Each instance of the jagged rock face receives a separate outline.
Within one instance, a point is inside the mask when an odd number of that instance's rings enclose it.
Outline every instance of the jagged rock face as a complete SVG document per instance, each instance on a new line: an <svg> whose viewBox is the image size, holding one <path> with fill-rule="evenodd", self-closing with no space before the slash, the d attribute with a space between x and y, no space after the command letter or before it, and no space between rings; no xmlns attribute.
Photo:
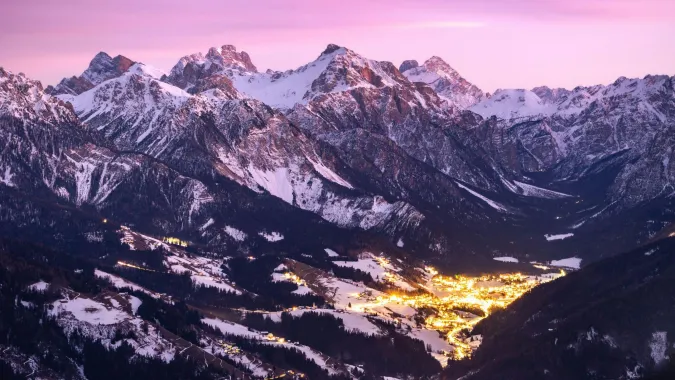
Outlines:
<svg viewBox="0 0 675 380"><path fill-rule="evenodd" d="M474 169L459 148L445 134L454 122L455 108L447 106L431 88L421 83L412 83L390 63L369 60L348 49L330 44L315 61L300 68L282 73L253 73L240 69L226 69L220 64L202 65L209 75L225 75L231 78L235 88L248 96L255 97L270 105L282 108L295 107L289 115L290 119L311 134L320 135L328 131L362 128L384 135L401 145L411 155L438 168L443 172L473 185L492 190L498 187L494 180L495 175L490 168L488 174L483 173L484 168ZM165 80L190 89L196 75L185 65L186 61L200 61L199 54L194 59L183 58L172 71L172 75ZM436 71L451 70L445 63L429 60L425 64Z"/></svg>
<svg viewBox="0 0 675 380"><path fill-rule="evenodd" d="M28 80L21 75L5 74L0 87L0 98L9 100L1 106L2 118L1 138L7 147L0 158L2 168L4 189L18 190L25 196L49 197L78 206L92 206L100 210L110 209L111 215L120 213L128 218L127 210L120 210L112 199L134 193L134 188L147 186L150 190L134 194L137 199L147 199L152 194L163 193L172 194L163 199L176 199L176 194L182 194L182 199L186 204L173 209L174 213L166 224L186 223L200 208L195 205L207 203L206 187L195 180L183 177L166 167L138 154L121 154L93 144L93 139L88 135L75 114L65 103L43 93L38 82ZM156 214L157 221L161 220L165 205L159 207L149 206L148 211ZM170 188L162 187L162 183L172 183Z"/></svg>
<svg viewBox="0 0 675 380"><path fill-rule="evenodd" d="M93 58L88 67L79 77L64 78L61 82L54 87L49 85L45 92L52 95L58 95L62 94L77 95L90 89L104 81L120 76L130 68L135 62L123 56L119 55L113 58L104 52L100 52Z"/></svg>
<svg viewBox="0 0 675 380"><path fill-rule="evenodd" d="M422 82L428 84L439 96L445 100L452 106L461 109L465 109L479 102L485 98L485 94L477 87L466 80L454 69L439 57L434 56L429 59L419 66L416 61L405 61L401 66L400 71L412 82Z"/></svg>
<svg viewBox="0 0 675 380"><path fill-rule="evenodd" d="M224 45L220 48L211 48L205 56L206 59L223 67L237 67L252 72L257 72L256 66L252 63L249 55L245 51L237 52L235 47L232 45Z"/></svg>
<svg viewBox="0 0 675 380"><path fill-rule="evenodd" d="M117 77L121 75L129 69L135 62L123 56L119 55L113 58L103 52L99 52L90 63L88 69L83 72L82 77L95 85L102 83L103 81Z"/></svg>
<svg viewBox="0 0 675 380"><path fill-rule="evenodd" d="M424 217L406 202L389 202L358 191L333 168L340 160L328 153L318 156L316 143L310 140L280 113L256 100L236 99L217 89L203 91L194 96L168 84L131 71L125 75L96 87L91 91L72 99L76 111L87 127L101 134L103 142L117 150L142 152L162 161L188 175L208 182L228 179L256 192L267 191L284 202L320 215L324 219L343 227L370 229L389 229L388 225L416 226Z"/></svg>
<svg viewBox="0 0 675 380"><path fill-rule="evenodd" d="M411 156L434 167L447 175L483 189L492 190L499 188L498 176L488 163L474 161L479 155L466 151L456 143L457 136L452 136L462 129L456 127L460 121L458 110L444 104L443 100L428 86L422 83L412 83L388 62L369 61L346 49L341 49L343 53L336 56L321 75L312 85L315 95L311 96L307 105L297 105L287 117L310 133L328 141L337 141L328 137L339 131L348 131L354 129L364 129L389 139ZM343 91L334 91L340 87ZM372 76L371 72L380 73Z"/></svg>
<svg viewBox="0 0 675 380"><path fill-rule="evenodd" d="M232 100L242 97L234 87L231 80L227 76L221 75L213 75L208 77L199 79L194 83L196 84L187 91L191 94L198 94L210 90L218 90L218 97L225 98Z"/></svg>
<svg viewBox="0 0 675 380"><path fill-rule="evenodd" d="M461 234L479 237L498 223L508 222L518 226L503 235L517 252L517 236L541 228L540 242L547 245L539 218L568 201L531 201L532 197L555 199L568 196L546 190L551 188L593 200L594 214L623 196L626 208L667 194L672 173L659 167L670 167L672 136L668 124L672 114L672 79L652 76L637 84L621 80L606 88L579 88L572 91L546 89L501 91L473 108L489 118L452 106L433 84L412 80L411 71L459 83L464 79L436 56L419 67L409 62L402 73L390 63L369 60L344 47L330 44L316 60L293 71L257 73L248 56L229 46L182 58L167 77L147 65L135 64L122 73L79 95L58 95L66 104L40 94L18 112L49 119L52 110L43 104L61 104L62 113L82 138L64 146L73 151L60 158L77 162L72 170L63 165L67 186L49 185L47 191L80 206L89 205L114 213L113 200L126 186L137 186L148 178L136 177L141 170L165 173L152 165L164 165L168 173L154 178L184 177L198 182L181 182L181 189L152 188L150 196L141 194L135 202L146 202L158 194L198 194L191 198L176 195L175 213L150 222L163 231L174 229L198 236L197 223L238 208L234 193L255 215L265 211L252 205L256 197L267 195L265 206L307 210L335 226L381 232L390 239L399 234L411 235L409 247L443 246L433 252L444 253L462 244L462 252L492 253L489 244L469 244L439 227L444 223L465 228ZM77 188L73 172L90 170L93 180L105 174L115 176L111 192ZM555 104L555 113L505 120L489 117L496 107L510 117L515 113L533 114L531 105L519 97L533 98L540 110ZM216 206L200 206L198 214L179 205L223 198L228 200ZM608 212L598 218L578 221L575 214L556 223L559 228L602 219ZM585 183L602 182L603 197L590 197ZM47 157L34 167L58 167L60 161ZM12 164L4 179L17 180L18 165ZM13 94L9 103L4 109L15 110L20 95ZM211 243L228 239L206 232ZM662 152L644 159L649 146ZM612 173L618 181L601 182ZM308 224L313 216L299 217ZM511 109L511 99L521 108Z"/></svg>
<svg viewBox="0 0 675 380"><path fill-rule="evenodd" d="M231 45L224 45L219 48L211 47L205 56L199 53L183 57L179 61L172 69L169 75L163 80L180 88L196 93L222 85L222 79L218 78L223 76L225 72L236 72L257 73L257 69L253 64L249 56L246 52L237 52L235 47ZM217 78L209 78L217 74ZM198 87L193 90L190 89L195 86Z"/></svg>
<svg viewBox="0 0 675 380"><path fill-rule="evenodd" d="M541 172L550 173L555 180L576 180L589 175L610 161L621 166L618 176L609 189L608 197L612 201L619 201L628 206L663 195L668 196L674 189L671 145L675 123L675 101L673 87L675 79L664 76L649 76L643 79L620 79L610 86L602 87L578 88L572 91L553 91L537 90L545 99L537 97L537 107L517 105L515 111L511 108L487 107L494 111L498 109L517 116L504 120L485 123L477 131L484 147L507 168L513 172L523 174ZM497 92L486 104L499 101Z"/></svg>
<svg viewBox="0 0 675 380"><path fill-rule="evenodd" d="M399 71L402 73L410 69L416 68L419 67L419 63L415 60L407 60L403 61L399 68Z"/></svg>
<svg viewBox="0 0 675 380"><path fill-rule="evenodd" d="M567 97L574 92L568 89L560 88L550 88L546 86L541 86L532 89L532 92L536 94L536 95L546 103L553 103L558 102Z"/></svg>

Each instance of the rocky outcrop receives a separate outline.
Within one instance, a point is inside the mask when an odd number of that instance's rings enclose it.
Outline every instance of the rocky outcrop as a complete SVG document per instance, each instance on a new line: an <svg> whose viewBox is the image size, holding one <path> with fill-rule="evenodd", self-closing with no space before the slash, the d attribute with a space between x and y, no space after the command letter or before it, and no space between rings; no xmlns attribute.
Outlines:
<svg viewBox="0 0 675 380"><path fill-rule="evenodd" d="M65 78L54 87L48 86L45 92L52 95L59 95L63 94L72 95L78 95L90 89L106 80L120 76L130 68L135 62L123 56L119 55L113 58L104 52L100 52L93 58L88 67L79 77L74 76L69 78Z"/></svg>
<svg viewBox="0 0 675 380"><path fill-rule="evenodd" d="M425 83L431 87L439 96L448 102L450 106L461 109L465 109L479 102L485 98L485 94L477 87L466 80L440 57L434 56L420 65L415 61L404 61L400 70L411 82L420 82Z"/></svg>

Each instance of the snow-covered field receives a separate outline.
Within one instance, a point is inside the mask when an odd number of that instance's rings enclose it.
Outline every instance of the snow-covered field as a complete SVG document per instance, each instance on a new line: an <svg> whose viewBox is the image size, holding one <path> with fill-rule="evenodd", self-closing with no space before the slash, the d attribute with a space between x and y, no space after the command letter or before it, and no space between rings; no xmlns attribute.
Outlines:
<svg viewBox="0 0 675 380"><path fill-rule="evenodd" d="M347 267L360 270L369 274L376 282L389 283L404 290L409 291L415 290L415 288L406 281L403 277L398 274L401 270L398 266L394 265L390 260L383 256L377 256L371 253L365 252L360 255L358 261L333 261L334 264L343 267Z"/></svg>
<svg viewBox="0 0 675 380"><path fill-rule="evenodd" d="M286 341L280 337L276 337L270 334L266 335L260 332L239 324L214 318L204 318L202 322L221 331L224 335L230 335L239 336L258 341L261 343L289 349L295 349L301 351L308 359L313 361L319 366L325 369L331 374L335 374L339 372L332 366L328 364L328 357L313 349L307 346Z"/></svg>
<svg viewBox="0 0 675 380"><path fill-rule="evenodd" d="M382 333L380 329L374 324L368 320L366 316L360 313L355 313L348 310L344 311L340 311L331 309L299 309L286 312L294 316L299 316L305 313L310 312L321 314L329 314L343 321L345 329L349 331L359 332L368 335L381 335ZM281 320L281 314L285 312L276 312L267 314L273 321L278 322Z"/></svg>
<svg viewBox="0 0 675 380"><path fill-rule="evenodd" d="M122 289L127 288L145 293L155 298L160 298L159 294L158 294L124 279L118 276L96 269L94 273L96 277L105 279L109 281L114 287L118 289Z"/></svg>
<svg viewBox="0 0 675 380"><path fill-rule="evenodd" d="M101 342L105 346L111 348L117 348L124 342L128 343L135 350L136 355L159 358L167 362L172 361L176 353L174 345L160 336L156 329L151 325L146 323L141 319L125 312L118 302L111 302L107 305L89 298L75 297L71 299L67 297L53 303L48 315L56 320L58 325L62 327L67 335L71 335L76 331L85 336ZM133 331L134 338L127 338L115 343L111 343L115 335L119 330L126 331ZM134 298L128 298L131 303L132 310L137 310L140 300ZM147 334L143 330L143 324L147 329Z"/></svg>

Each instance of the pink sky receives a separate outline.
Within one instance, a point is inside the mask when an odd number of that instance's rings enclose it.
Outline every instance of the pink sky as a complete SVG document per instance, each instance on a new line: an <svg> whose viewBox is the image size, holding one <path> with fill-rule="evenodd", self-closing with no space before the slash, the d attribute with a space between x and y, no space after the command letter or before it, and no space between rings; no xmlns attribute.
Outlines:
<svg viewBox="0 0 675 380"><path fill-rule="evenodd" d="M469 80L488 92L503 88L529 88L539 85L569 87L613 82L618 76L641 77L647 73L675 75L675 1L669 0L348 0L333 1L313 0L127 0L105 1L75 0L27 0L4 2L3 21L0 25L0 66L16 72L20 71L47 84L57 83L62 77L81 73L97 52L104 51L113 56L119 54L168 71L181 56L225 44L232 44L249 53L259 69L285 70L295 68L316 58L329 42L345 46L369 58L391 61L398 65L403 59L415 59L421 62L433 55L439 55Z"/></svg>

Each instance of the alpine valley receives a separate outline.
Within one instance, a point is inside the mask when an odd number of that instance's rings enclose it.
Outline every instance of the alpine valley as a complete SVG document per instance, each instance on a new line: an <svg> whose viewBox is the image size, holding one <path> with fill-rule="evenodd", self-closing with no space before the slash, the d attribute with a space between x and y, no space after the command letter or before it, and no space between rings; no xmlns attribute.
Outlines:
<svg viewBox="0 0 675 380"><path fill-rule="evenodd" d="M330 44L313 61L294 70L260 72L249 55L229 44L179 58L169 73L120 55L97 54L84 72L46 87L22 74L0 69L0 371L3 379L420 379L667 379L675 375L675 76L651 75L592 87L507 89L488 94L469 82L440 57L394 64L369 59L345 47Z"/></svg>

